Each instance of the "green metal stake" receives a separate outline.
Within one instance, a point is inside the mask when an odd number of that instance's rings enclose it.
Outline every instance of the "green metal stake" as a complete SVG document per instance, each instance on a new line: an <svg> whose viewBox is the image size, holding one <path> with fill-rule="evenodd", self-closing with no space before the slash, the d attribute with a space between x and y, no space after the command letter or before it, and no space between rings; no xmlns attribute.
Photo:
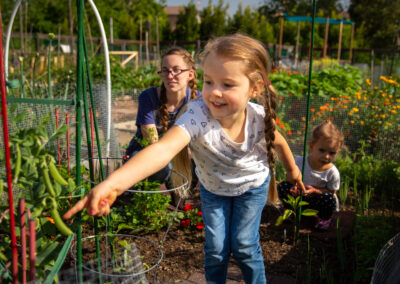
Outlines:
<svg viewBox="0 0 400 284"><path fill-rule="evenodd" d="M77 66L77 83L76 106L76 178L77 176L76 184L78 188L81 183L81 139L81 130L82 100L82 78L84 78L84 74L82 74L83 68L83 46L82 42L83 36L83 13L84 5L83 0L77 0L78 18L78 43ZM82 244L81 240L82 236L82 229L79 225L77 233L77 251L78 273L79 283L83 283L82 266ZM78 212L78 219L82 215Z"/></svg>
<svg viewBox="0 0 400 284"><path fill-rule="evenodd" d="M304 142L303 157L302 174L302 178L304 181L304 173L306 160L307 148L308 133L309 125L310 112L311 88L312 76L313 56L314 38L315 26L316 6L316 2L317 1L313 0L313 6L312 23L311 44L309 70L308 86L307 99L306 116L306 120ZM300 205L299 212L299 213L297 217L297 221L296 240L297 241L299 237L299 229L301 218L301 214L302 208ZM300 201L302 201L302 197L303 195L302 190L300 196Z"/></svg>
<svg viewBox="0 0 400 284"><path fill-rule="evenodd" d="M84 110L86 130L87 143L89 163L90 180L94 181L93 156L91 149L92 149L92 140L90 128L90 121L88 105L87 94L86 90L87 90L85 82L85 77L81 79L84 92L83 95ZM96 249L96 254L98 266L99 275L100 275L99 279L99 283L102 283L101 270L100 249L99 238L97 237L99 233L98 226L98 218L96 215L94 218L94 225ZM86 51L85 39L83 35L83 44L85 53ZM91 181L91 188L95 186L94 185ZM84 66L81 67L84 69Z"/></svg>
<svg viewBox="0 0 400 284"><path fill-rule="evenodd" d="M96 142L98 151L98 155L100 167L101 177L101 181L105 180L104 168L103 163L101 149L100 137L98 128L98 124L95 110L95 106L93 90L92 83L89 60L88 52L87 51L86 40L83 40L86 63L87 77L89 89L91 104L91 108L95 130L96 138ZM111 257L113 268L114 266L114 254L113 243L112 240L110 244ZM106 217L107 224L111 224L111 219L109 214ZM98 230L97 221L98 221L95 217L95 231ZM108 233L111 233L111 226L108 226ZM98 263L100 268L100 260L98 255ZM96 246L98 243L98 238L96 238ZM96 235L99 233L95 233ZM85 39L85 34L84 37Z"/></svg>

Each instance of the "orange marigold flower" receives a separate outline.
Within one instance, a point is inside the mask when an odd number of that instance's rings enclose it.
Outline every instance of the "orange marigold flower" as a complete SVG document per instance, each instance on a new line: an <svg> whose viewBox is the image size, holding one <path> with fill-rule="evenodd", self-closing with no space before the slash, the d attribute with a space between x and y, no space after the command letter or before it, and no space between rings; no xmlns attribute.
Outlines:
<svg viewBox="0 0 400 284"><path fill-rule="evenodd" d="M305 117L301 117L301 120L304 121L307 119Z"/></svg>
<svg viewBox="0 0 400 284"><path fill-rule="evenodd" d="M315 112L315 109L313 108L310 109L311 112Z"/></svg>
<svg viewBox="0 0 400 284"><path fill-rule="evenodd" d="M351 120L350 123L353 124L356 122L353 120Z"/></svg>
<svg viewBox="0 0 400 284"><path fill-rule="evenodd" d="M53 219L49 217L44 218L50 222L50 223L55 224L54 219Z"/></svg>
<svg viewBox="0 0 400 284"><path fill-rule="evenodd" d="M292 135L292 133L290 129L288 132L288 135Z"/></svg>
<svg viewBox="0 0 400 284"><path fill-rule="evenodd" d="M380 117L384 119L386 116L385 114L381 114Z"/></svg>
<svg viewBox="0 0 400 284"><path fill-rule="evenodd" d="M364 121L360 121L360 125L364 125Z"/></svg>
<svg viewBox="0 0 400 284"><path fill-rule="evenodd" d="M359 109L355 107L351 109L354 111L352 112L359 112Z"/></svg>

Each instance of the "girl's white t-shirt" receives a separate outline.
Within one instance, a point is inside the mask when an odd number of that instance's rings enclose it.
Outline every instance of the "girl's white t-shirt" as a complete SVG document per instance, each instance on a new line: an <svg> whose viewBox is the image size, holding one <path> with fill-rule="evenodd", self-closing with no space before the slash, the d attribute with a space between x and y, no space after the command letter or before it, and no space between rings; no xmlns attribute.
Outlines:
<svg viewBox="0 0 400 284"><path fill-rule="evenodd" d="M263 119L265 114L264 109L261 105L249 102L246 108L246 113L245 136L244 142L238 143L232 141L222 128L220 124L211 114L202 97L198 99L190 102L186 111L177 120L175 124L183 129L191 139L189 146L191 151L191 155L196 164L196 173L201 183L207 190L215 194L225 196L237 196L242 194L250 189L258 187L264 183L269 174L269 170L267 160L267 154L265 148L264 123Z"/></svg>
<svg viewBox="0 0 400 284"><path fill-rule="evenodd" d="M305 166L304 177L303 182L305 186L309 185L313 186L317 188L325 188L336 191L340 189L340 174L338 170L334 164L332 167L325 171L320 172L313 170L309 164L307 155ZM301 171L302 170L303 162L303 156L297 156L294 161Z"/></svg>

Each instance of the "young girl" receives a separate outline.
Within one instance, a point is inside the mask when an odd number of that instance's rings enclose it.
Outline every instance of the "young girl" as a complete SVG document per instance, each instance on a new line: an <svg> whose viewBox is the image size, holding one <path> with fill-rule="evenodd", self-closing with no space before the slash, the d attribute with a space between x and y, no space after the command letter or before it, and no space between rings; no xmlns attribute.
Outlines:
<svg viewBox="0 0 400 284"><path fill-rule="evenodd" d="M301 180L301 173L285 140L275 127L275 95L269 92L267 87L269 62L267 53L261 42L244 35L237 34L211 40L206 46L202 56L204 76L203 96L188 104L186 112L179 117L173 127L157 142L144 149L95 188L64 215L66 219L84 208L92 215L102 216L110 213L110 206L120 194L133 185L163 167L188 144L197 167L196 172L200 181L200 192L205 230L205 272L207 281L214 283L225 283L230 253L238 261L246 283L266 283L265 270L261 247L259 243L259 228L262 211L267 199L268 184L274 172L275 151L287 170L287 177L290 182L305 190ZM264 96L265 107L248 101L258 96ZM268 196L274 196L276 189L272 187Z"/></svg>
<svg viewBox="0 0 400 284"><path fill-rule="evenodd" d="M322 230L327 230L330 226L332 214L338 207L338 201L336 194L340 186L340 173L333 163L343 144L344 138L339 129L330 121L326 121L315 127L312 133L312 139L309 143L310 154L306 156L304 175L304 183L306 186L306 190L302 199L310 204L306 207L318 210L318 220L315 227ZM296 196L300 193L298 188L289 182L283 182L278 185L278 193L281 200L285 199L289 193ZM303 163L303 156L298 156L295 160L299 168L302 169Z"/></svg>

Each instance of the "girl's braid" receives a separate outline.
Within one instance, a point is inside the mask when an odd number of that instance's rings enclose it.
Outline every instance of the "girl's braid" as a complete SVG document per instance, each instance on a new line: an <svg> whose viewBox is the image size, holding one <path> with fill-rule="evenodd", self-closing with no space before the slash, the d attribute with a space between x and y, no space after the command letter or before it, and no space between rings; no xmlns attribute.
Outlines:
<svg viewBox="0 0 400 284"><path fill-rule="evenodd" d="M268 198L269 202L274 203L278 200L278 196L276 187L275 172L275 160L276 160L274 148L275 134L276 126L275 122L276 118L276 114L275 110L277 105L276 102L276 93L269 88L269 86L266 86L265 91L265 100L264 107L265 111L264 124L264 131L266 143L266 147L268 160L271 176L270 185L268 194Z"/></svg>
<svg viewBox="0 0 400 284"><path fill-rule="evenodd" d="M166 89L164 85L165 84L162 84L160 90L160 105L161 103L160 110L160 117L161 121L160 122L162 126L162 130L164 134L168 129L168 121L169 115L167 107L167 100Z"/></svg>

